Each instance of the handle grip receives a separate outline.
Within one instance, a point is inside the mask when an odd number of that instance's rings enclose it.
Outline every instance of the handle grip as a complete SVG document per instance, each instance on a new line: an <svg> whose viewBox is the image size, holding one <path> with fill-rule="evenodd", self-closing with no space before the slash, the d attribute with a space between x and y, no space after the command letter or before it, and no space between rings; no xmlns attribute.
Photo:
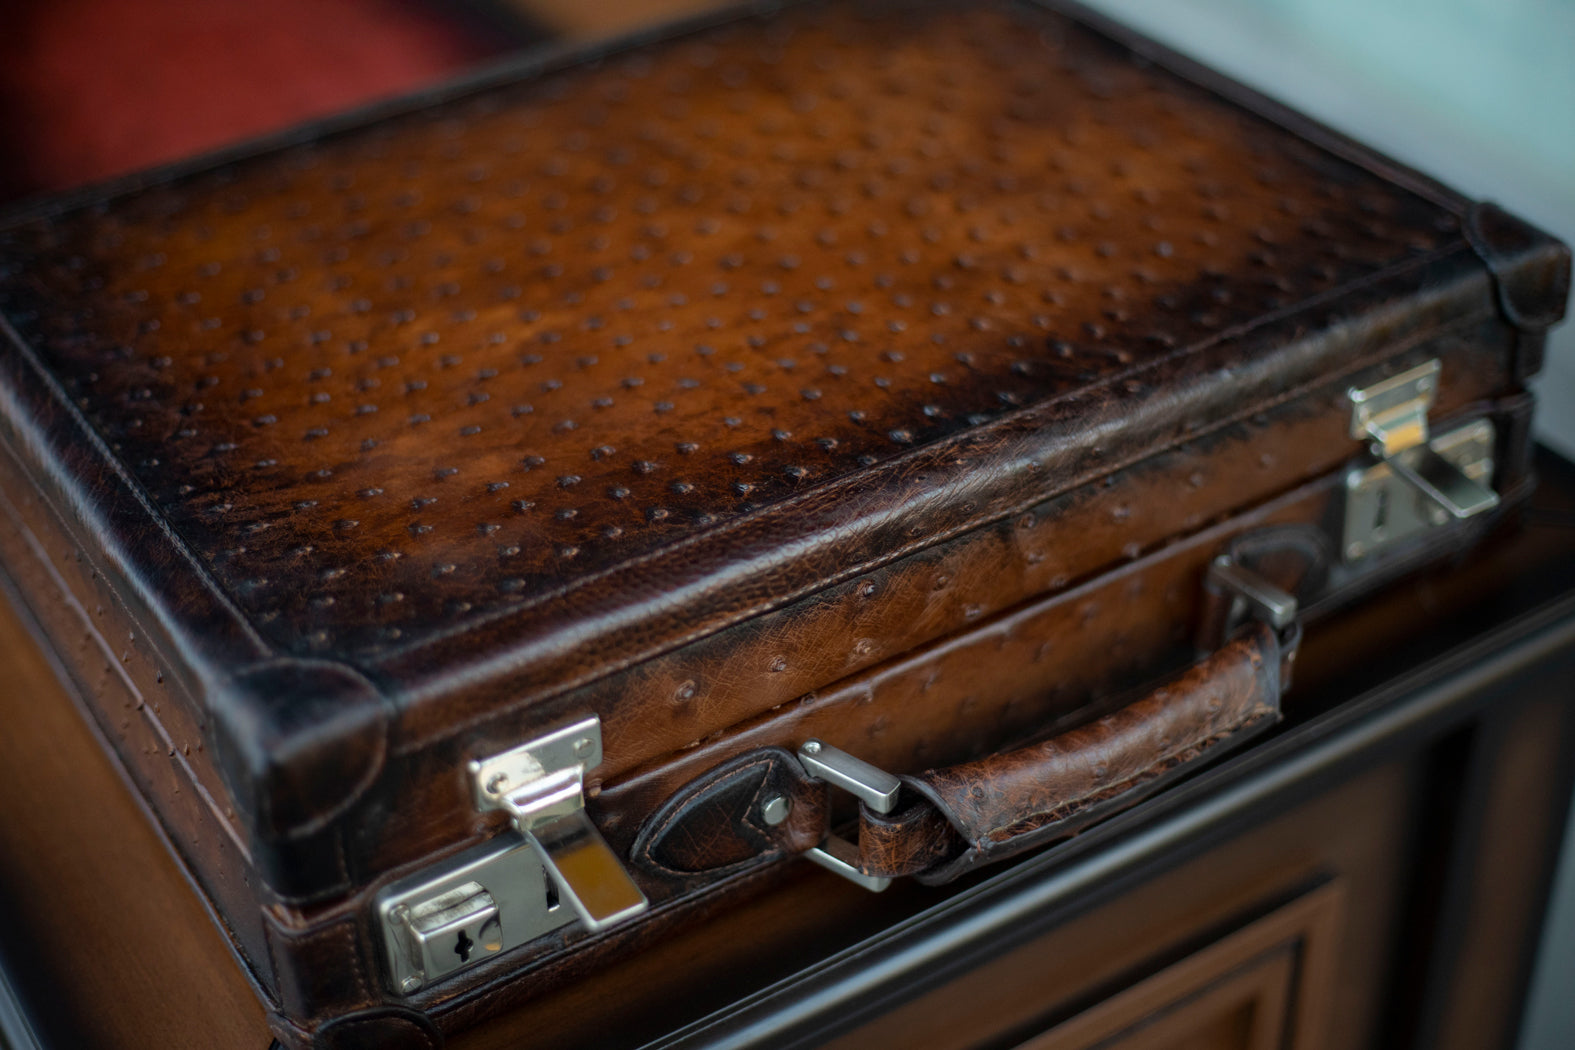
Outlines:
<svg viewBox="0 0 1575 1050"><path fill-rule="evenodd" d="M913 876L926 883L943 883L984 862L1002 859L1065 835L1146 797L1205 757L1213 757L1274 724L1300 635L1295 598L1223 557L1210 566L1208 581L1227 640L1199 662L1123 708L1049 739L962 764L899 779L820 741L807 741L796 755L776 746L746 752L718 766L668 799L642 826L631 848L631 861L651 873L680 879L738 869L764 857L798 853L874 891L896 876ZM832 785L861 799L856 843L831 835L827 792Z"/></svg>
<svg viewBox="0 0 1575 1050"><path fill-rule="evenodd" d="M1293 627L1287 640L1264 623L1252 623L1212 654L1143 697L1110 714L1047 740L971 762L901 778L909 801L888 815L862 805L858 842L859 870L868 877L914 875L926 882L945 882L982 863L1001 859L1065 835L1116 810L1134 804L1197 761L1239 743L1277 721L1285 667L1298 637Z"/></svg>

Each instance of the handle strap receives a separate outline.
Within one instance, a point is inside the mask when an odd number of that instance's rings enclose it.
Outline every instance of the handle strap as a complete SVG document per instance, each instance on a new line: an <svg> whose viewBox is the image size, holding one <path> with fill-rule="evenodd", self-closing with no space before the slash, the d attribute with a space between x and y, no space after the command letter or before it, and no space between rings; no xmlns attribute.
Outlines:
<svg viewBox="0 0 1575 1050"><path fill-rule="evenodd" d="M1050 738L970 762L894 779L821 742L808 742L798 756L777 747L742 754L681 790L645 822L631 850L632 862L667 876L717 875L771 855L801 853L872 889L882 889L893 876L913 876L926 883L948 882L979 864L1002 859L1068 835L1142 799L1202 761L1240 744L1279 719L1280 699L1300 637L1299 625L1272 626L1261 609L1211 654L1121 709ZM861 797L856 843L831 836L828 782Z"/></svg>
<svg viewBox="0 0 1575 1050"><path fill-rule="evenodd" d="M1140 699L1108 715L1043 741L976 761L901 778L911 801L895 812L883 815L862 804L858 838L860 871L873 876L916 875L929 882L946 882L981 863L1002 859L1060 837L1147 796L1190 764L1238 744L1278 720L1284 648L1275 632L1266 625L1252 624L1213 654Z"/></svg>

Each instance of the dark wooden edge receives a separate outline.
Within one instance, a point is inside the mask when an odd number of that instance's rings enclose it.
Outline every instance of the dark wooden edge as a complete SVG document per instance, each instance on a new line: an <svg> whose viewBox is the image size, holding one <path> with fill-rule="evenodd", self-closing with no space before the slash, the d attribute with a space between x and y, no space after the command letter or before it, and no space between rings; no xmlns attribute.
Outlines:
<svg viewBox="0 0 1575 1050"><path fill-rule="evenodd" d="M1169 944L1152 960L1153 968L1119 974L1082 993L1063 1006L1058 1005L1053 1015L1026 1020L988 1044L995 1050L1039 1050L1032 1042L1036 1037L1046 1036L1085 1011L1106 1010L1155 979L1201 962L1200 956L1214 955L1234 941L1255 937L1253 932L1289 912L1299 911L1318 900L1342 908L1345 888L1337 872L1317 867L1309 873L1252 902L1229 916L1210 923ZM1225 967L1200 992L1204 994L1219 982L1228 982L1281 953L1288 953L1297 969L1304 965L1309 947L1307 941L1294 937L1290 940L1282 939L1273 947L1243 956L1238 967ZM1180 1000L1164 997L1160 1017L1177 1007L1183 1009L1194 997L1184 995ZM1296 1018L1303 1012L1299 1008L1284 1018L1288 1030L1299 1028ZM1151 1013L1138 1023L1145 1025L1156 1018ZM1094 1045L1102 1050L1108 1041Z"/></svg>
<svg viewBox="0 0 1575 1050"><path fill-rule="evenodd" d="M1486 790L1491 780L1490 769L1507 734L1507 725L1495 723L1473 730L1463 792L1466 800L1459 814L1443 889L1437 937L1414 1012L1417 1025L1409 1044L1421 1048L1440 1044L1447 1034L1441 1028L1454 993L1471 915L1471 892L1482 853L1475 847L1488 819ZM1520 943L1517 955L1506 962L1513 972L1512 986L1521 992L1520 1000L1504 1019L1497 1047L1521 1047L1520 1034L1527 1018L1525 1001L1536 973L1540 947L1549 934L1547 921L1562 856L1575 850L1575 839L1551 846L1546 864L1534 874L1529 898L1535 905L1537 929ZM1561 831L1567 827L1570 811L1575 805L1575 793L1569 789L1575 782L1575 719L1564 719L1555 784L1564 786L1551 805L1550 824Z"/></svg>
<svg viewBox="0 0 1575 1050"><path fill-rule="evenodd" d="M1567 838L1559 848L1552 849L1550 863L1537 875L1531 897L1537 904L1539 923L1536 932L1522 943L1519 958L1514 961L1515 973L1513 987L1523 990L1522 1001L1506 1020L1502 1046L1521 1047L1524 1027L1528 1018L1526 997L1531 994L1533 980L1539 980L1539 962L1542 947L1549 936L1549 919L1560 872L1561 864L1575 863L1575 840ZM1575 783L1575 726L1567 726L1561 749L1557 783L1567 784ZM1575 809L1575 792L1565 791L1555 806L1552 816L1558 828L1568 827L1571 811Z"/></svg>
<svg viewBox="0 0 1575 1050"><path fill-rule="evenodd" d="M45 1050L38 1034L38 1027L32 1019L31 1015L14 988L15 980L11 975L12 964L4 955L0 955L0 1050Z"/></svg>
<svg viewBox="0 0 1575 1050"><path fill-rule="evenodd" d="M193 894L217 930L231 957L260 1002L269 1007L276 1001L271 991L264 986L256 965L241 949L239 940L227 919L217 908L214 901L195 876L188 856L178 845L149 799L143 794L120 754L110 740L49 636L45 632L9 573L0 565L0 602L7 602L13 614L54 674L62 692L67 695L81 720L153 833L161 843L185 882L187 892ZM6 960L0 954L0 978Z"/></svg>
<svg viewBox="0 0 1575 1050"><path fill-rule="evenodd" d="M945 902L734 1005L646 1045L645 1050L737 1050L747 1047L795 1048L815 1044L937 987L952 975L1028 939L1070 916L1112 898L1158 871L1198 855L1239 828L1242 820L1266 815L1289 798L1302 798L1351 770L1463 722L1491 702L1491 688L1575 648L1575 595L1568 595L1454 649L1424 667L1272 739L1129 813L965 890Z"/></svg>

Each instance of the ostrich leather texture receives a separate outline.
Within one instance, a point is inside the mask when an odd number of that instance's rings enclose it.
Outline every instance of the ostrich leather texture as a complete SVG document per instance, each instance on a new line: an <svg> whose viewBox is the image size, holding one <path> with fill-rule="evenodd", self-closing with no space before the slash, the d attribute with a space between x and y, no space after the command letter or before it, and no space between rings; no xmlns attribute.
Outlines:
<svg viewBox="0 0 1575 1050"><path fill-rule="evenodd" d="M1135 686L1193 631L1200 567L1245 521L1333 521L1337 472L1365 446L1350 436L1347 391L1436 357L1442 364L1436 421L1494 416L1502 433L1495 484L1506 499L1523 489L1527 378L1568 288L1568 252L1498 208L1474 204L1124 31L1033 3L883 2L794 5L583 53L535 56L477 80L235 153L12 211L0 224L0 551L105 731L292 1034L382 994L358 895L502 829L502 814L478 815L462 770L574 717L600 716L605 758L586 783L590 811L618 850L687 779L808 729L902 774L974 758L1109 689Z"/></svg>

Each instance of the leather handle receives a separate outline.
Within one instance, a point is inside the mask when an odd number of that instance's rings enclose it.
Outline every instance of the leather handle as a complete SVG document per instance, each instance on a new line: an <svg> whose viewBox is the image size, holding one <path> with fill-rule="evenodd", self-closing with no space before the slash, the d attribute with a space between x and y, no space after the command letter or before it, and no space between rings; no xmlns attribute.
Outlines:
<svg viewBox="0 0 1575 1050"><path fill-rule="evenodd" d="M828 782L811 775L793 753L775 746L742 753L685 786L646 819L631 848L630 860L652 876L688 882L733 872L772 857L805 853L872 886L888 876L913 876L928 884L948 881L981 863L1001 859L1063 836L1138 801L1204 758L1219 754L1274 723L1300 632L1294 625L1282 632L1252 621L1197 664L1117 711L1043 741L974 761L903 778L895 812L881 813L861 805L857 844L829 838Z"/></svg>
<svg viewBox="0 0 1575 1050"><path fill-rule="evenodd" d="M860 871L871 876L917 875L925 882L947 882L980 863L1000 859L1071 833L1091 821L1138 801L1196 761L1242 741L1278 720L1280 695L1297 637L1294 627L1285 640L1267 625L1254 622L1193 667L1119 710L1041 742L966 763L902 778L908 801L895 812L883 815L861 806L858 848Z"/></svg>

